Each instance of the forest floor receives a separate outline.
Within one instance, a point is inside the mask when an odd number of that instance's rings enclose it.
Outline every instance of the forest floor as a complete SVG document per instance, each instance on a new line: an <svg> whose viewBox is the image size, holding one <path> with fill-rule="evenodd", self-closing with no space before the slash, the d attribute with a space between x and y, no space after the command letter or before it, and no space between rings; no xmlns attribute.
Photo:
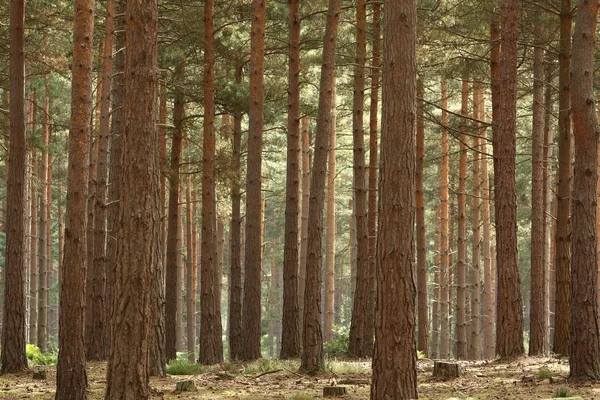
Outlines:
<svg viewBox="0 0 600 400"><path fill-rule="evenodd" d="M201 369L197 375L170 375L164 378L151 378L152 399L282 399L305 400L322 397L323 387L335 383L347 387L346 399L364 399L369 398L370 362L331 360L327 362L327 373L314 377L297 373L298 363L293 361L281 361L262 360L248 365L229 363L207 369ZM549 399L562 392L560 397L579 396L583 399L600 399L600 384L567 381L568 365L567 360L552 358L523 358L509 362L461 362L461 378L443 382L432 378L433 361L425 359L418 362L418 387L420 399ZM0 376L0 399L54 399L56 367L34 367L30 372L20 374ZM89 399L104 399L106 363L90 363L88 367ZM175 392L176 383L182 380L194 380L197 392ZM48 376L46 380L33 380L33 371L45 370Z"/></svg>

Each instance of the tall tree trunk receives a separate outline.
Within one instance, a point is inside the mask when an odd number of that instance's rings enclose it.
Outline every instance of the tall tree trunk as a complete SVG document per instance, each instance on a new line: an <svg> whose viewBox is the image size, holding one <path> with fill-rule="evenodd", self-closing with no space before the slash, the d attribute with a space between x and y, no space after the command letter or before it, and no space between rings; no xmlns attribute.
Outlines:
<svg viewBox="0 0 600 400"><path fill-rule="evenodd" d="M481 247L480 219L481 211L481 201L480 154L478 150L479 144L479 124L474 121L474 133L475 135L472 139L473 156L472 163L472 186L473 194L471 206L472 220L472 259L471 266L472 276L471 285L472 289L471 296L471 324L469 358L473 360L478 360L482 358L481 325ZM477 86L478 82L473 88L473 117L475 121L481 120L479 104L481 101L481 92Z"/></svg>
<svg viewBox="0 0 600 400"><path fill-rule="evenodd" d="M441 219L440 217L441 207L439 203L436 208L435 217L434 251L434 272L433 297L431 303L432 315L431 346L431 358L435 359L439 357L439 350L440 316L439 312L440 308L440 277L441 245L440 235L441 229Z"/></svg>
<svg viewBox="0 0 600 400"><path fill-rule="evenodd" d="M375 330L375 348L373 358L373 379L371 390L371 399L395 398L417 399L416 343L415 332L415 304L416 292L414 276L414 255L413 230L415 214L414 185L415 161L416 75L416 2L403 2L384 0L383 96L379 205L379 215L386 217L380 219L378 229L377 262L377 304Z"/></svg>
<svg viewBox="0 0 600 400"><path fill-rule="evenodd" d="M242 345L242 329L241 325L242 319L241 315L242 309L242 285L241 238L241 155L242 115L240 111L236 109L234 116L232 168L233 180L231 194L232 211L231 218L231 257L229 291L229 352L231 361L239 359ZM242 66L238 64L236 68L235 76L236 84L240 85L242 81Z"/></svg>
<svg viewBox="0 0 600 400"><path fill-rule="evenodd" d="M493 121L497 128L493 135L494 159L494 182L496 225L496 244L498 272L497 293L497 334L496 353L501 357L516 357L524 354L522 302L518 267L515 156L516 150L517 53L518 27L518 17L519 5L517 0L504 0L502 7L502 25L501 46L502 50L499 66L500 90L500 100L499 119Z"/></svg>
<svg viewBox="0 0 600 400"><path fill-rule="evenodd" d="M164 71L161 76L159 88L159 121L158 119L160 169L161 171L160 177L161 201L161 248L163 257L162 264L166 268L167 240L167 186L166 184L168 172L167 159L167 116L168 112L167 101L167 75Z"/></svg>
<svg viewBox="0 0 600 400"><path fill-rule="evenodd" d="M553 347L553 353L565 356L569 356L570 336L570 314L571 250L571 192L573 172L572 166L571 129L571 33L572 20L571 0L561 0L559 71L559 136L557 209L555 242L556 250L555 264L556 278L555 324Z"/></svg>
<svg viewBox="0 0 600 400"><path fill-rule="evenodd" d="M7 174L6 229L6 241L4 279L4 294L1 355L1 373L19 372L27 368L27 361L25 353L26 337L26 304L23 286L25 281L26 261L23 254L26 246L25 228L26 182L26 162L27 154L26 145L24 88L25 84L24 41L24 0L11 0L9 33L10 44L10 136L8 154L8 162L10 170Z"/></svg>
<svg viewBox="0 0 600 400"><path fill-rule="evenodd" d="M177 346L177 307L180 302L181 282L178 278L178 254L177 239L180 229L178 224L180 180L179 173L183 142L183 121L185 113L185 106L182 92L176 91L173 112L174 125L172 142L170 167L169 188L168 225L167 242L165 300L166 350L167 360L172 360L176 358ZM178 80L184 76L185 62L182 58L175 74Z"/></svg>
<svg viewBox="0 0 600 400"><path fill-rule="evenodd" d="M422 81L418 79L417 86L417 98L418 106L417 111L416 148L417 152L416 157L415 188L416 186L416 237L417 257L418 319L418 337L417 350L421 352L427 357L429 356L428 335L428 296L427 289L428 281L427 259L426 261L427 249L425 223L424 193L423 188L424 166L424 153L425 147L424 138L425 134L424 119L424 89Z"/></svg>
<svg viewBox="0 0 600 400"><path fill-rule="evenodd" d="M367 316L371 291L370 287L369 238L367 191L365 179L366 169L365 158L363 116L365 80L366 40L366 0L357 0L356 5L356 65L354 69L353 126L354 209L356 224L357 250L357 280L352 315L348 352L350 356L362 358L367 357L372 354L372 328L367 328L372 326L373 321L367 320Z"/></svg>
<svg viewBox="0 0 600 400"><path fill-rule="evenodd" d="M47 91L44 101L44 110L42 130L42 145L43 147L41 157L42 162L40 176L40 209L39 214L40 222L39 231L38 252L39 260L38 264L39 274L38 319L37 345L42 352L46 352L47 342L48 308L47 296L48 288L47 253L46 251L47 231L48 218L47 211L47 196L48 192L47 188L48 182L48 155L49 133L49 123L48 119L49 113L49 100Z"/></svg>
<svg viewBox="0 0 600 400"><path fill-rule="evenodd" d="M282 324L281 350L280 359L295 358L300 357L300 339L298 297L298 283L299 261L298 243L300 200L300 182L301 168L299 164L301 160L300 115L300 25L299 0L290 0L288 17L289 31L289 40L288 57L289 61L288 72L288 120L286 186L285 234L284 257L284 284Z"/></svg>
<svg viewBox="0 0 600 400"><path fill-rule="evenodd" d="M178 210L177 235L177 254L176 258L177 262L177 283L178 287L177 294L176 321L176 325L175 329L176 333L176 351L180 352L184 351L183 312L184 314L185 294L183 289L184 283L185 268L184 263L184 255L183 251L184 243L183 207L183 188L180 175L179 188ZM181 154L185 153L185 142Z"/></svg>
<svg viewBox="0 0 600 400"><path fill-rule="evenodd" d="M105 268L106 216L107 171L111 92L114 16L115 0L107 0L106 5L105 30L102 78L102 97L100 105L101 115L98 138L98 148L97 169L95 185L94 222L94 255L93 264L90 268L90 278L95 282L92 286L93 292L91 296L92 303L87 306L87 312L93 319L86 349L88 360L106 360L105 325L105 293L106 275Z"/></svg>
<svg viewBox="0 0 600 400"><path fill-rule="evenodd" d="M302 347L303 340L304 318L304 298L306 282L306 265L307 255L308 233L308 219L310 191L311 175L310 148L309 125L308 117L302 117L301 123L302 159L302 191L301 210L302 208L300 233L301 237L300 246L299 273L298 286L298 297L300 340L300 347Z"/></svg>
<svg viewBox="0 0 600 400"><path fill-rule="evenodd" d="M125 103L125 117L128 122L123 139L124 150L123 159L122 190L119 237L119 248L112 308L114 315L112 322L112 346L108 363L106 399L126 398L149 399L149 361L153 319L152 313L153 277L161 267L160 234L160 169L158 133L156 129L158 69L157 60L157 41L158 7L156 0L142 2L127 2L127 13L125 78L127 99Z"/></svg>
<svg viewBox="0 0 600 400"><path fill-rule="evenodd" d="M448 111L448 90L447 81L443 80L441 83L441 104L442 112L441 116L442 136L442 153L440 169L440 184L441 230L440 234L441 244L440 283L440 318L441 322L440 337L440 358L446 359L450 358L450 346L449 301L449 283L450 279L448 258L449 252L448 233L448 214L449 208L448 204L449 196L448 191L449 179L448 175L449 161Z"/></svg>
<svg viewBox="0 0 600 400"><path fill-rule="evenodd" d="M554 334L555 276L553 251L554 225L555 215L553 203L554 193L554 185L552 161L553 149L552 143L553 139L553 131L551 121L554 106L553 89L553 73L554 69L551 63L554 56L549 50L545 50L545 57L544 105L544 119L543 168L544 172L543 185L543 192L544 208L543 212L544 234L544 265L546 269L545 284L546 296L544 300L544 305L546 309L547 324L548 328L545 334L546 348L550 353L552 350L552 342Z"/></svg>
<svg viewBox="0 0 600 400"><path fill-rule="evenodd" d="M457 289L456 312L456 359L466 359L468 355L467 340L467 320L466 316L467 296L467 247L466 238L467 234L466 219L466 182L467 172L466 123L464 119L468 116L468 95L469 89L468 78L466 70L462 79L461 102L461 115L462 117L460 130L459 180L457 200L458 224L456 280Z"/></svg>
<svg viewBox="0 0 600 400"><path fill-rule="evenodd" d="M543 111L544 105L544 50L541 43L543 32L542 21L538 20L536 30L537 43L534 49L533 70L533 98L532 141L532 193L531 202L532 206L531 217L531 289L529 351L530 356L542 355L546 353L547 318L545 303L546 299L545 244L544 205L545 204L544 191L544 115Z"/></svg>
<svg viewBox="0 0 600 400"><path fill-rule="evenodd" d="M263 107L264 103L263 72L264 68L266 0L252 0L253 15L251 31L250 76L249 129L247 165L246 202L246 228L245 271L242 322L244 335L240 358L244 360L254 360L261 357L260 347L261 331L261 240L260 205L262 181Z"/></svg>
<svg viewBox="0 0 600 400"><path fill-rule="evenodd" d="M577 227L572 233L571 299L570 336L570 378L583 379L597 380L600 375L600 334L598 326L597 271L596 191L598 154L597 133L599 129L594 100L593 79L596 29L599 3L580 0L573 34L572 93L571 97L575 151L574 176L572 195L573 226Z"/></svg>
<svg viewBox="0 0 600 400"><path fill-rule="evenodd" d="M192 229L193 221L192 213L191 180L189 174L186 181L186 270L186 332L186 350L188 354L188 359L191 363L195 361L195 304L196 300L195 291L195 275L196 271L193 256L194 250L192 238Z"/></svg>
<svg viewBox="0 0 600 400"><path fill-rule="evenodd" d="M214 46L213 23L213 0L206 0L204 10L204 47L205 51L204 64L204 108L203 141L202 188L202 211L201 274L201 296L200 309L201 317L200 332L199 363L205 365L215 364L223 360L222 332L220 306L220 286L216 287L221 279L218 266L216 237L217 229L215 171L216 141L214 123L215 114L214 93Z"/></svg>
<svg viewBox="0 0 600 400"><path fill-rule="evenodd" d="M322 265L322 255L323 215L327 163L332 123L332 107L334 103L335 67L335 56L341 0L329 0L324 41L319 92L319 97L314 156L310 187L311 193L309 204L307 253L306 268L306 282L304 300L304 322L303 351L300 369L304 371L319 371L324 368L323 349L323 340L321 328L321 296L320 291L322 283L321 269Z"/></svg>
<svg viewBox="0 0 600 400"><path fill-rule="evenodd" d="M64 263L61 277L59 319L59 346L61 350L58 358L56 399L87 399L87 379L85 365L85 290L87 255L86 238L87 232L88 168L91 126L90 117L92 110L92 88L94 5L94 0L76 0L75 5L73 34L72 107L69 137L69 158Z"/></svg>
<svg viewBox="0 0 600 400"><path fill-rule="evenodd" d="M337 97L334 78L331 125L327 173L327 193L326 216L326 228L325 273L325 289L324 298L325 302L324 325L324 340L329 341L333 339L333 316L334 302L335 280L334 270L335 262L335 239L336 235L335 212L335 199L336 143L336 137L337 113L336 109L337 103Z"/></svg>
<svg viewBox="0 0 600 400"><path fill-rule="evenodd" d="M48 286L49 290L46 292L48 308L48 329L47 327L48 336L52 336L55 328L58 324L58 318L56 312L57 312L58 304L54 305L50 298L50 288L52 288L56 282L55 275L53 268L51 253L52 245L51 221L52 209L52 180L53 170L52 166L53 162L53 157L49 156L48 178L47 195L47 213L48 219L46 237L47 237L46 246L46 253L48 280ZM50 139L52 135L52 126L50 126L49 133Z"/></svg>
<svg viewBox="0 0 600 400"><path fill-rule="evenodd" d="M30 244L30 286L29 295L30 303L29 326L29 339L28 343L37 343L37 328L38 278L39 274L38 267L38 228L39 224L38 213L38 159L36 149L33 147L31 155L31 170L32 170L30 187L31 197L31 210L30 233L31 237ZM35 132L35 119L33 129Z"/></svg>

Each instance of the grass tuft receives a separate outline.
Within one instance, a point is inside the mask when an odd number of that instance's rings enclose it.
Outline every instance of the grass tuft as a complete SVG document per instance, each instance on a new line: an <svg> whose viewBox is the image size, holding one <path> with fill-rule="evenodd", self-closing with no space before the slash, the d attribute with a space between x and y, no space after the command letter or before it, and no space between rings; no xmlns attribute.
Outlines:
<svg viewBox="0 0 600 400"><path fill-rule="evenodd" d="M560 387L562 388L558 388L554 393L553 397L556 398L567 398L572 397L572 396L568 388Z"/></svg>
<svg viewBox="0 0 600 400"><path fill-rule="evenodd" d="M543 367L539 369L537 374L538 378L545 379L552 379L553 375L552 371L546 367Z"/></svg>
<svg viewBox="0 0 600 400"><path fill-rule="evenodd" d="M167 365L166 370L167 374L172 375L197 375L202 374L208 371L206 367L199 364L192 363L187 360L175 360Z"/></svg>

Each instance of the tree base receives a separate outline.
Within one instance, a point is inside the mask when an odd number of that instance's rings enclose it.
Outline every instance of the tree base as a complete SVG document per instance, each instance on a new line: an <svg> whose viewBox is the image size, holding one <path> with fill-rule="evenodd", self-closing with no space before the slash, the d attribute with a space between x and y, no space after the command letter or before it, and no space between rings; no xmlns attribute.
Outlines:
<svg viewBox="0 0 600 400"><path fill-rule="evenodd" d="M324 387L323 388L323 397L340 397L346 395L346 387L342 386L326 386Z"/></svg>
<svg viewBox="0 0 600 400"><path fill-rule="evenodd" d="M190 380L185 380L187 381L183 381L177 382L176 386L175 391L180 392L189 392L196 391L197 389L195 385L194 381Z"/></svg>
<svg viewBox="0 0 600 400"><path fill-rule="evenodd" d="M458 363L450 362L434 361L433 377L440 379L445 379L443 380L458 378L460 374L460 367Z"/></svg>

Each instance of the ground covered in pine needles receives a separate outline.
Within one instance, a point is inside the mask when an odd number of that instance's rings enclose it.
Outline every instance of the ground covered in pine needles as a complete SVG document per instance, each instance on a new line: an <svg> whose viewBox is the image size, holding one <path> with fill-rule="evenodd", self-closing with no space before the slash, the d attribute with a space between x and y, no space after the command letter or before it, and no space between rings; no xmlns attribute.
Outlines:
<svg viewBox="0 0 600 400"><path fill-rule="evenodd" d="M369 397L370 362L330 360L326 363L327 371L319 376L307 376L297 372L298 362L261 360L250 364L227 363L209 368L193 367L183 361L170 365L169 370L172 374L164 378L151 378L152 399L286 399L303 400L321 398L324 386L335 384L347 387L346 399L364 399ZM420 399L547 399L555 397L579 396L583 399L600 399L600 384L567 381L568 365L567 360L551 358L524 358L508 362L461 362L461 378L447 381L436 380L432 377L433 361L425 359L418 362ZM27 373L0 376L0 399L54 399L55 367L36 367ZM106 363L90 363L88 367L89 399L104 399ZM192 380L197 388L196 392L175 392L177 381ZM46 380L33 380L33 373L42 370L46 370Z"/></svg>

